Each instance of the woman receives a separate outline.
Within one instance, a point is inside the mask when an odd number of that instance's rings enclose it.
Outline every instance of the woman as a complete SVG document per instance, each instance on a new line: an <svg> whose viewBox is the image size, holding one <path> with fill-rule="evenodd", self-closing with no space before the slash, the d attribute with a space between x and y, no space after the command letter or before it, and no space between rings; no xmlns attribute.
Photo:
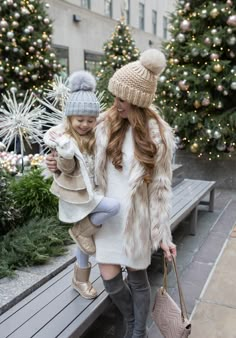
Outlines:
<svg viewBox="0 0 236 338"><path fill-rule="evenodd" d="M172 153L174 146L172 130L150 106L155 95L158 77L165 67L165 56L153 48L143 53L138 61L130 63L117 70L110 80L108 89L115 96L114 105L101 117L96 130L96 146L95 173L98 185L105 196L117 199L120 203L120 211L112 220L112 227L109 227L109 221L104 223L99 232L95 235L96 255L106 290L123 315L127 323L126 338L143 338L147 336L146 323L150 305L150 288L146 270L150 263L151 257L151 252L161 246L167 259L171 259L171 254L176 255L176 248L171 239L171 233L169 223L172 173L171 164ZM127 282L122 279L121 266L125 266L128 273Z"/></svg>

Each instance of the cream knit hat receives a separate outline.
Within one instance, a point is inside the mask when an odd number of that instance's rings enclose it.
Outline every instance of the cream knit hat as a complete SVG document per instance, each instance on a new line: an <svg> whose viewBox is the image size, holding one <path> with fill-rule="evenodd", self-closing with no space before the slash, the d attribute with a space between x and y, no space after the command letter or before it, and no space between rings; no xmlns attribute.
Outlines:
<svg viewBox="0 0 236 338"><path fill-rule="evenodd" d="M142 53L139 60L128 64L116 71L109 81L108 89L113 95L122 99L123 100L139 107L148 107L151 105L154 98L157 85L157 81L158 77L162 72L166 65L166 60L164 54L156 49L149 49Z"/></svg>

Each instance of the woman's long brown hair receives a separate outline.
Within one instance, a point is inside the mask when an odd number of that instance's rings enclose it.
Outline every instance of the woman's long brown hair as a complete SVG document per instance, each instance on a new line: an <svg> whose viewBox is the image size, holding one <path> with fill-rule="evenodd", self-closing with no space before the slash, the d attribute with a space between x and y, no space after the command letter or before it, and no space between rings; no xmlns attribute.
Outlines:
<svg viewBox="0 0 236 338"><path fill-rule="evenodd" d="M85 152L89 154L90 155L94 154L95 146L95 135L94 130L92 130L85 135L80 135L73 129L71 121L71 116L68 116L66 119L65 133L72 137L77 143L79 148L81 152Z"/></svg>
<svg viewBox="0 0 236 338"><path fill-rule="evenodd" d="M164 127L157 113L149 108L141 108L134 106L132 106L127 119L121 118L115 106L113 105L107 114L108 122L109 120L110 132L109 141L107 149L107 155L111 160L116 169L122 170L122 146L128 127L131 126L133 130L134 148L134 156L144 168L145 174L143 178L145 182L149 183L151 182L155 166L155 156L158 151L158 146L151 140L148 122L151 119L155 119L158 124L161 138L166 150L167 146L164 134Z"/></svg>

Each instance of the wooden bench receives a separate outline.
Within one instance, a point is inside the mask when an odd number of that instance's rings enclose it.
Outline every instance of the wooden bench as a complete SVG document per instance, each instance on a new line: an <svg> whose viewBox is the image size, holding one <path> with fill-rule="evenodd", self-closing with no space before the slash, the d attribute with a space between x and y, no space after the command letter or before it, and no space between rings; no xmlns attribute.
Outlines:
<svg viewBox="0 0 236 338"><path fill-rule="evenodd" d="M110 299L104 289L97 264L93 261L93 267L91 273L91 280L98 292L98 297L93 300L85 300L75 291L71 288L71 280L73 272L73 264L68 267L14 306L6 312L0 318L0 337L3 338L27 338L31 337L40 338L52 338L56 337L65 338L72 337L77 338L81 336L86 330L107 307L111 303ZM171 229L174 230L180 222L190 215L190 224L189 233L195 234L197 222L197 208L200 203L207 204L210 212L214 209L214 192L215 182L185 179L173 188L173 205L171 219ZM209 193L209 201L201 201Z"/></svg>
<svg viewBox="0 0 236 338"><path fill-rule="evenodd" d="M197 222L198 208L198 204L207 205L210 212L214 212L214 205L215 189L216 181L206 181L200 180L184 179L181 183L176 185L173 189L172 209L171 218L171 228L172 232L176 228L178 224L188 216L190 216L189 234L195 235L196 231ZM209 200L207 201L203 200L208 193L209 195Z"/></svg>

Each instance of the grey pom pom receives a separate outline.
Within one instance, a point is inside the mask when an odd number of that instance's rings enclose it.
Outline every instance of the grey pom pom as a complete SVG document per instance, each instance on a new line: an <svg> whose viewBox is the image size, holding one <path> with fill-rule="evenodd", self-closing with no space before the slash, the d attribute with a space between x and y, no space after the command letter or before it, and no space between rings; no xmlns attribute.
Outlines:
<svg viewBox="0 0 236 338"><path fill-rule="evenodd" d="M72 74L69 78L69 87L71 91L71 92L84 91L90 91L94 92L96 87L96 81L93 75L87 71L79 71L72 73Z"/></svg>

